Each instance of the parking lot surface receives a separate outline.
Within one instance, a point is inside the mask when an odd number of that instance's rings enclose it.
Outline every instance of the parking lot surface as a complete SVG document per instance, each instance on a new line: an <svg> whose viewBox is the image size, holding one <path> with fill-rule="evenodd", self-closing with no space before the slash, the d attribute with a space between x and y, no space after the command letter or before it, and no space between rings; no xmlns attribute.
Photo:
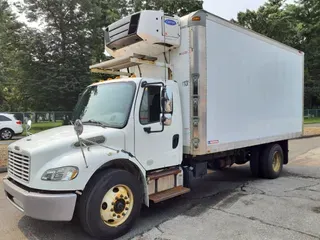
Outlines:
<svg viewBox="0 0 320 240"><path fill-rule="evenodd" d="M191 192L184 196L169 200L160 204L153 205L149 208L143 208L139 219L130 233L120 239L149 240L217 239L320 239L320 138L301 139L290 141L290 164L284 167L283 175L279 178L274 180L255 179L251 177L248 165L236 166L221 172L215 172L202 179L196 181ZM42 240L71 240L76 239L82 240L93 239L83 232L77 223L71 222L44 222L28 218L13 207L4 197L2 183L0 189L0 239L6 239L18 240L23 239ZM4 177L6 173L2 173L0 178Z"/></svg>

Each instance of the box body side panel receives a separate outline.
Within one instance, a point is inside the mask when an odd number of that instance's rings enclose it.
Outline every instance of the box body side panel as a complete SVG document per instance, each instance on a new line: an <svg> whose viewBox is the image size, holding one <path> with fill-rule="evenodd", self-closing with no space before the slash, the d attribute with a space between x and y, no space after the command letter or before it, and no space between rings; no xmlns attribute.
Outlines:
<svg viewBox="0 0 320 240"><path fill-rule="evenodd" d="M207 136L208 151L214 152L249 146L276 140L288 139L298 136L302 133L303 110L303 53L299 54L263 40L247 33L240 28L230 28L211 20L207 20L206 26L207 58Z"/></svg>

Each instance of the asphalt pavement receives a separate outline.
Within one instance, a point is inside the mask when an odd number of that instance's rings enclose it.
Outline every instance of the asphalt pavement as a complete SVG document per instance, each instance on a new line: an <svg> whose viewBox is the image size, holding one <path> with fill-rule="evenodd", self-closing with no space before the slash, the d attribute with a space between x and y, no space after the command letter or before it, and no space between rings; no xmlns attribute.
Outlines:
<svg viewBox="0 0 320 240"><path fill-rule="evenodd" d="M251 177L248 165L236 166L221 172L215 172L195 182L192 187L192 191L186 195L169 200L160 204L153 205L149 208L143 208L140 217L132 230L120 239L149 240L172 240L232 239L320 239L320 231L319 227L320 213L320 138L311 138L290 141L290 164L284 167L284 171L280 178L273 180L255 179ZM45 222L32 219L25 216L8 203L3 193L2 185L0 185L0 239L23 240L27 239L31 240L82 240L93 239L83 232L78 223ZM0 174L1 179L5 174Z"/></svg>

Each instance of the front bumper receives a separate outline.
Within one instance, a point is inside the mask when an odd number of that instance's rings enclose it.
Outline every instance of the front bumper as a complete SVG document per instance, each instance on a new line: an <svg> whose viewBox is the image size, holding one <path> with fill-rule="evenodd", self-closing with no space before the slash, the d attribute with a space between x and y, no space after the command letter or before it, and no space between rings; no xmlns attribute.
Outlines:
<svg viewBox="0 0 320 240"><path fill-rule="evenodd" d="M28 216L35 219L51 221L69 221L72 219L74 212L76 203L77 195L74 193L51 194L31 192L26 190L11 182L7 177L3 179L5 193L9 201L18 209Z"/></svg>

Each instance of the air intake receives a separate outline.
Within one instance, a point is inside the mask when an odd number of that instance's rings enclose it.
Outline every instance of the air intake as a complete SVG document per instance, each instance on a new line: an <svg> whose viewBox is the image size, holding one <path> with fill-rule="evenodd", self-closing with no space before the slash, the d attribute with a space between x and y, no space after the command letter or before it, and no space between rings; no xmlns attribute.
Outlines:
<svg viewBox="0 0 320 240"><path fill-rule="evenodd" d="M112 24L106 29L105 38L106 47L113 50L114 51L130 45L137 42L142 41L142 37L141 39L137 34L138 26L140 17L140 13L133 15L125 18L116 22L116 23Z"/></svg>

